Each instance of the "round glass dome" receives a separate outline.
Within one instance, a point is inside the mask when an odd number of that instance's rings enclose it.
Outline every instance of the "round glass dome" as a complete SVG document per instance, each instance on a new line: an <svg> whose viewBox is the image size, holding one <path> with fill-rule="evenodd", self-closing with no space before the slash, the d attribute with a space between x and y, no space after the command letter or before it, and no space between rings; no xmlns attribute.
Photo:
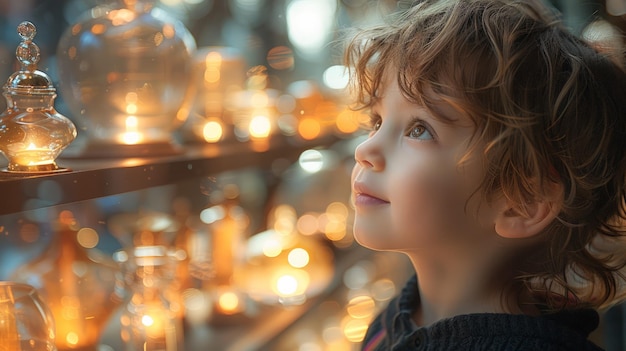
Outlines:
<svg viewBox="0 0 626 351"><path fill-rule="evenodd" d="M97 7L89 11L75 24L69 27L60 39L57 53L59 69L59 90L77 123L88 134L90 145L146 145L171 144L173 131L186 120L195 89L192 78L193 58L196 48L195 40L183 23L171 17L161 9L152 6L154 1L142 0L120 0L117 7L105 6ZM115 152L115 148L104 148L91 147L91 152Z"/></svg>

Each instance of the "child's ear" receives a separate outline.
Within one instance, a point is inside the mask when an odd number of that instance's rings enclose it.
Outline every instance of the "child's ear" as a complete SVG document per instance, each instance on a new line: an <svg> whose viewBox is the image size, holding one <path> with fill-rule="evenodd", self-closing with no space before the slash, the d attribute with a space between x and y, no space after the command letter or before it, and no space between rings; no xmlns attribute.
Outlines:
<svg viewBox="0 0 626 351"><path fill-rule="evenodd" d="M502 199L498 205L499 209L495 221L495 230L501 237L514 239L515 238L528 238L536 235L542 232L557 216L561 208L562 198L561 187L554 184L558 189L553 189L551 194L543 199L530 202L523 205Z"/></svg>

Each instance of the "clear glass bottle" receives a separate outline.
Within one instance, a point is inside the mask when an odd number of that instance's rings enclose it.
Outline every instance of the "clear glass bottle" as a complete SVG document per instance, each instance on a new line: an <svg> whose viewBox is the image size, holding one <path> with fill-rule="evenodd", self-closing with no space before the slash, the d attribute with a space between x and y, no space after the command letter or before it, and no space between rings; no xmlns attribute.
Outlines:
<svg viewBox="0 0 626 351"><path fill-rule="evenodd" d="M60 40L57 51L60 81L59 85L60 91L76 120L90 137L84 153L91 156L129 156L135 154L165 154L174 152L172 132L186 120L195 91L195 81L192 77L193 58L196 48L195 40L183 23L154 6L155 0L119 0L116 6L100 6L90 10L66 30Z"/></svg>
<svg viewBox="0 0 626 351"><path fill-rule="evenodd" d="M17 58L21 65L21 69L11 75L4 86L3 93L7 103L7 108L0 116L0 151L9 159L7 171L14 173L35 173L65 171L58 167L55 161L60 154L76 137L76 128L70 120L56 111L54 107L54 101L56 97L56 91L49 77L43 72L37 69L37 63L40 59L38 46L32 41L36 33L36 27L31 22L22 22L17 30L22 39L16 51Z"/></svg>
<svg viewBox="0 0 626 351"><path fill-rule="evenodd" d="M171 295L177 293L170 284L173 280L176 269L176 261L168 252L164 246L140 246L116 254L124 269L124 277L130 297L121 314L121 337L127 351L183 351L182 317L180 313L181 305L177 304L176 298Z"/></svg>

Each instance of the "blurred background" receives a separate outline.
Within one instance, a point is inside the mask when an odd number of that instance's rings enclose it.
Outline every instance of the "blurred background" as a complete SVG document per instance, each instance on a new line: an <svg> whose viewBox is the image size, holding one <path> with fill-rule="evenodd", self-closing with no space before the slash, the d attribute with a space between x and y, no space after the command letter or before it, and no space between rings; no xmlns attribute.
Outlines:
<svg viewBox="0 0 626 351"><path fill-rule="evenodd" d="M11 180L22 196L20 211L6 210L0 216L0 280L19 280L38 287L56 319L56 345L59 350L273 350L357 350L369 322L401 288L412 269L401 255L364 251L352 239L349 177L353 162L352 152L362 136L362 115L349 109L341 42L352 29L382 22L385 17L412 4L407 0L119 0L0 0L0 78L4 81L20 67L14 53L21 40L15 30L22 21L31 21L38 30L33 40L40 49L39 69L48 75L58 91L53 106L76 125L79 136L58 161L94 177L94 186L105 188L117 182L137 184L111 193L96 190L87 200L69 201L91 185L74 185L88 178L51 177L35 182ZM624 48L626 1L553 0L548 3L563 14L563 22L579 35ZM626 350L625 309L620 305L603 314L602 325L592 338L608 350ZM212 170L191 176L169 176L170 172L193 171L194 167ZM142 184L167 175L171 180L152 186ZM157 22L158 31L149 33L150 49L144 39ZM6 109L6 99L0 99L0 110ZM151 57L136 64L132 58ZM4 196L4 203L16 201Z"/></svg>

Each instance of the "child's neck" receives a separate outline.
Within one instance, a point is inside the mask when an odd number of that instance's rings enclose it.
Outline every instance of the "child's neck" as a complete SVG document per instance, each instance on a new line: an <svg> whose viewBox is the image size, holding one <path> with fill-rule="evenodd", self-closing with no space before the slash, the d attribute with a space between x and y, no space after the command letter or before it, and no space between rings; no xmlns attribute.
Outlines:
<svg viewBox="0 0 626 351"><path fill-rule="evenodd" d="M525 311L506 301L512 297L504 295L511 280L510 269L497 269L493 267L507 267L512 263L511 258L499 257L495 252L501 252L502 248L495 248L483 247L483 250L456 250L447 248L443 250L427 250L409 255L417 272L421 303L414 316L416 323L421 326L429 325L443 319L463 314L480 313L533 313L533 311Z"/></svg>

